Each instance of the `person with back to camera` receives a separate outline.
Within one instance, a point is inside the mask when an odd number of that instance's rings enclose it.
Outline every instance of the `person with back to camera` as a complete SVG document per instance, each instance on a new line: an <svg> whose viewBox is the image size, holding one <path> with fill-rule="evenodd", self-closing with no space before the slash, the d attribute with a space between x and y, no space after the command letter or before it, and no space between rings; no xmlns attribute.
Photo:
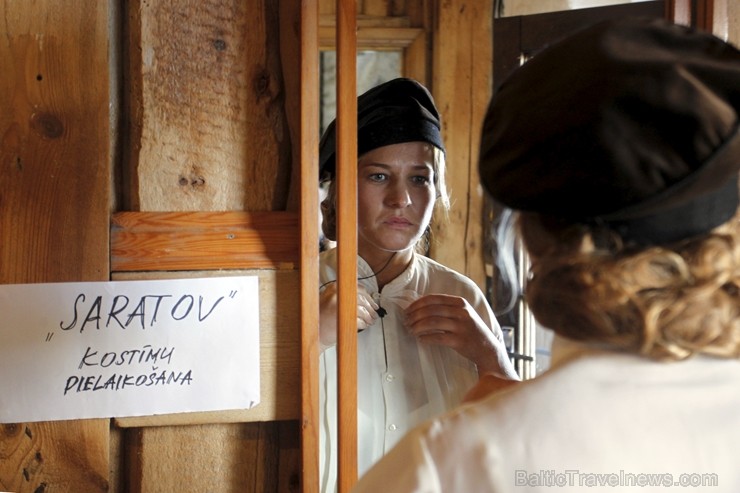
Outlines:
<svg viewBox="0 0 740 493"><path fill-rule="evenodd" d="M738 170L740 166L740 51L714 36L661 20L630 19L596 24L546 48L509 77L493 95L483 126L479 167L482 182L495 200L516 211L518 230L532 261L525 296L537 321L556 332L550 369L536 378L463 405L414 429L358 482L354 493L602 491L651 492L690 488L702 492L739 492L740 474L735 453L740 436L740 218L738 211Z"/></svg>
<svg viewBox="0 0 740 493"><path fill-rule="evenodd" d="M414 425L456 406L481 374L493 374L505 379L518 379L504 346L502 332L483 293L473 281L414 250L427 232L435 206L449 207L444 177L445 163L439 116L429 91L413 79L397 78L373 88L358 97L358 326L358 356L358 470L360 475ZM320 455L322 491L335 491L337 471L336 416L336 281L337 250L332 248L320 255L320 339L322 351L320 365ZM323 134L320 144L320 169L323 179L332 180L326 199L322 202L323 228L328 239L335 240L336 188L334 181L336 136L334 121Z"/></svg>

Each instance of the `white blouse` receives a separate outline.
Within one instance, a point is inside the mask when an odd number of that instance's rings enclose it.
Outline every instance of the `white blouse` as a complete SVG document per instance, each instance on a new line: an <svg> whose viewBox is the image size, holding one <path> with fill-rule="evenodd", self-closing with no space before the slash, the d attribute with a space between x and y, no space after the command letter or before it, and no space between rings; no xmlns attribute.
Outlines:
<svg viewBox="0 0 740 493"><path fill-rule="evenodd" d="M358 474L362 474L386 452L390 450L405 433L421 422L455 407L477 380L477 366L450 348L434 345L419 345L402 325L403 312L413 301L426 294L446 294L464 297L496 335L501 340L501 330L482 291L468 278L424 256L415 254L408 268L379 292L373 272L365 261L358 257L358 281L387 314L358 335ZM337 413L336 348L331 346L320 355L320 442L321 492L335 492L337 473ZM320 284L336 279L337 251L333 249L320 254Z"/></svg>

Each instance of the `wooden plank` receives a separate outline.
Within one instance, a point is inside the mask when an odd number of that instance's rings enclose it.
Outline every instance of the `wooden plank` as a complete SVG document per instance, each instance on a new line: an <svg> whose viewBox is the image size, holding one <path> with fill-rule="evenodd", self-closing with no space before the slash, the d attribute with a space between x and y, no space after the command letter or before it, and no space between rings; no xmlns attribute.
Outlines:
<svg viewBox="0 0 740 493"><path fill-rule="evenodd" d="M280 20L284 2L208 0L166 0L154 2L135 0L125 3L126 14L124 76L131 90L126 92L123 177L130 193L124 191L122 209L151 212L196 211L285 211L294 157L295 119L291 101L286 101L286 91L296 89L294 80L284 84L282 70L298 46L285 30L295 26L290 19ZM126 492L215 491L223 492L276 491L298 474L298 462L284 482L282 460L298 453L280 434L296 432L295 427L285 429L280 422L194 424L189 426L167 426L160 422L137 423L116 420L120 426L153 425L139 428L125 428L127 458L125 476ZM232 224L210 236L219 221L186 228L187 244L177 244L185 264L170 266L178 269L267 268L280 270L259 272L259 276L273 276L276 284L271 294L260 297L262 308L271 311L263 327L274 331L262 335L264 343L274 339L274 345L261 345L261 359L272 362L270 373L262 372L264 401L247 416L177 416L191 423L201 420L268 419L285 416L297 419L300 408L300 373L297 292L299 223L295 200L290 226L281 221L242 225ZM172 240L182 224L169 229L158 224L155 238ZM145 273L121 270L114 278L173 275L161 271ZM225 244L222 235L230 228L238 233ZM202 250L209 250L219 265L210 265ZM184 271L175 275L205 275L210 271ZM161 264L126 267L151 269L166 268ZM244 233L254 240L238 246ZM147 253L138 258L156 260ZM123 255L136 258L138 253L129 252ZM281 58L281 48L285 49L285 64ZM197 243L198 237L209 245Z"/></svg>
<svg viewBox="0 0 740 493"><path fill-rule="evenodd" d="M282 438L294 431L278 422L263 423L198 425L183 427L164 427L129 430L129 441L128 458L134 478L129 484L128 493L156 493L216 491L220 493L283 493L296 490L285 489L278 477L296 477L299 472L295 460L295 443ZM290 467L289 471L280 474L280 468ZM287 453L281 449L281 445L288 447ZM281 458L287 459L289 464L284 464Z"/></svg>
<svg viewBox="0 0 740 493"><path fill-rule="evenodd" d="M320 17L329 16L332 18L335 18L336 6L336 0L318 0L319 8Z"/></svg>
<svg viewBox="0 0 740 493"><path fill-rule="evenodd" d="M492 0L477 3L475 7L465 0L453 0L440 3L438 15L439 20L434 36L433 93L441 114L446 151L446 159L450 166L448 181L452 204L448 221L438 216L432 225L433 238L430 255L438 261L472 278L482 289L486 285L479 223L482 207L478 185L477 154L471 148L471 135L481 133L478 118L472 119L480 111L472 105L480 103L474 91L481 87L480 82L472 79L473 65L491 62L490 57L480 58L480 52L486 53L493 37L484 40L486 32L491 33L490 27L481 33L472 34L486 19L474 19L475 14L485 3L487 11L491 9ZM492 15L486 20L492 22Z"/></svg>
<svg viewBox="0 0 740 493"><path fill-rule="evenodd" d="M162 415L122 418L115 419L115 423L122 427L131 427L243 422L298 419L300 415L301 376L299 318L299 308L296 303L299 298L299 273L295 271L278 271L259 269L255 270L233 271L164 273L160 272L128 273L114 274L114 280L191 278L230 275L255 275L259 276L260 340L260 404L251 409Z"/></svg>
<svg viewBox="0 0 740 493"><path fill-rule="evenodd" d="M301 46L300 69L300 160L300 174L297 181L300 185L301 249L300 260L301 374L301 410L300 433L301 449L300 460L302 472L299 483L302 493L320 493L319 447L319 347L319 296L317 287L319 283L319 267L316 240L319 236L318 213L319 198L317 185L318 169L319 115L319 62L318 53L319 39L317 18L319 10L316 2L302 2L300 29Z"/></svg>
<svg viewBox="0 0 740 493"><path fill-rule="evenodd" d="M362 4L362 8L361 12L366 15L381 16L389 16L392 11L392 0L364 0Z"/></svg>
<svg viewBox="0 0 740 493"><path fill-rule="evenodd" d="M337 327L348 328L337 332L337 379L338 431L337 446L339 459L337 485L339 493L349 493L357 479L357 335L355 330L357 309L357 118L356 50L357 39L356 20L357 6L354 0L337 0L337 66L344 68L337 72L337 145L336 154L338 266L337 279Z"/></svg>
<svg viewBox="0 0 740 493"><path fill-rule="evenodd" d="M275 211L258 213L236 212L177 212L167 213L145 212L124 212L113 214L111 221L111 268L113 272L136 271L163 271L253 268L257 267L291 269L297 265L298 257L299 218L297 213Z"/></svg>
<svg viewBox="0 0 740 493"><path fill-rule="evenodd" d="M469 118L468 153L470 161L470 172L468 179L469 198L467 213L468 228L465 246L468 257L468 262L465 273L485 291L487 281L485 267L486 257L484 235L484 224L489 220L485 216L485 198L483 188L480 183L478 168L481 128L493 91L493 23L494 9L493 2L477 2L469 5L470 39L470 49L475 52L475 57L470 66L470 80L471 104Z"/></svg>
<svg viewBox="0 0 740 493"><path fill-rule="evenodd" d="M427 63L428 53L427 36L423 29L419 29L418 35L408 46L404 51L403 56L403 61L402 74L407 77L413 78L426 85L430 79L428 72L429 64Z"/></svg>
<svg viewBox="0 0 740 493"><path fill-rule="evenodd" d="M284 107L290 135L292 164L291 169L290 186L285 210L298 212L301 208L301 171L303 167L301 142L302 136L302 103L308 82L302 79L302 70L306 49L303 38L304 11L310 10L309 4L316 8L316 2L279 2L280 8L280 52L291 55L281 57L284 89ZM318 53L314 56L315 60L312 66L315 72L314 77L318 77ZM312 20L314 34L317 28L315 14ZM318 95L315 103L318 105ZM319 118L318 113L315 118Z"/></svg>
<svg viewBox="0 0 740 493"><path fill-rule="evenodd" d="M376 27L389 28L397 28L412 27L412 19L403 13L399 13L393 15L373 16L358 14L356 20L358 28ZM334 27L336 24L336 16L333 14L323 14L319 16L319 27Z"/></svg>
<svg viewBox="0 0 740 493"><path fill-rule="evenodd" d="M64 3L40 0L30 5L25 2L0 1L0 17L3 21L3 34L0 39L0 191L0 283L19 283L104 280L108 277L108 218L112 162L111 155L109 101L109 3L72 0ZM108 420L97 420L10 424L0 425L0 490L20 492L63 491L73 484L76 491L99 492L108 491Z"/></svg>
<svg viewBox="0 0 740 493"><path fill-rule="evenodd" d="M6 424L0 426L0 488L4 491L9 491L18 493L52 491L68 491L69 485L74 485L76 491L95 492L107 492L109 488L108 462L109 446L107 435L109 420L88 420L84 421L64 421Z"/></svg>
<svg viewBox="0 0 740 493"><path fill-rule="evenodd" d="M315 488L313 483L306 484L305 480L313 477L311 471L306 469L306 462L301 458L304 454L303 449L306 443L301 436L306 434L301 432L303 421L278 421L279 459L277 492L282 493L311 493L318 492L318 468L316 469Z"/></svg>
<svg viewBox="0 0 740 493"><path fill-rule="evenodd" d="M419 28L405 27L358 27L356 31L357 39L357 50L373 50L377 51L386 50L396 50L406 48L424 34L423 30ZM335 28L331 26L321 26L319 29L319 41L321 49L333 49L336 47L335 38Z"/></svg>
<svg viewBox="0 0 740 493"><path fill-rule="evenodd" d="M127 104L129 127L123 147L131 150L124 165L128 183L136 188L127 194L129 203L122 205L129 210L164 211L196 211L233 210L264 211L285 209L289 187L292 156L289 130L283 104L284 92L280 54L279 2L215 0L133 0L126 4L127 12L125 76L134 90Z"/></svg>
<svg viewBox="0 0 740 493"><path fill-rule="evenodd" d="M715 0L696 0L694 19L693 26L710 33L714 33L714 4Z"/></svg>

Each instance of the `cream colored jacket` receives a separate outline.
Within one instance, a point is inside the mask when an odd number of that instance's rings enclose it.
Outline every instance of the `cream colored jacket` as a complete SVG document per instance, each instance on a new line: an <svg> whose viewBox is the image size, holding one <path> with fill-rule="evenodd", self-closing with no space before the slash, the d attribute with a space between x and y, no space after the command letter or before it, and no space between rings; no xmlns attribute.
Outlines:
<svg viewBox="0 0 740 493"><path fill-rule="evenodd" d="M697 357L682 362L660 363L634 356L599 350L555 338L552 368L543 375L429 421L411 432L360 480L353 493L424 493L631 492L695 491L705 493L740 493L740 468L737 455L740 444L740 361Z"/></svg>

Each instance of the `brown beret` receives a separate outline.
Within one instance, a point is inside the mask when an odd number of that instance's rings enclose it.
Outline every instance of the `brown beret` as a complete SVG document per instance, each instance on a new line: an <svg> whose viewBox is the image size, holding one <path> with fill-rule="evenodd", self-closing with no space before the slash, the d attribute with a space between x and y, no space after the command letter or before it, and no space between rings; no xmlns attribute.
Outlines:
<svg viewBox="0 0 740 493"><path fill-rule="evenodd" d="M738 205L737 174L740 163L740 134L738 130L738 110L740 106L740 52L733 46L710 34L657 19L632 18L598 23L549 46L507 78L493 96L483 124L479 168L482 182L493 198L512 209L537 212L577 222L609 224L627 239L642 243L665 243L704 233L732 217Z"/></svg>

